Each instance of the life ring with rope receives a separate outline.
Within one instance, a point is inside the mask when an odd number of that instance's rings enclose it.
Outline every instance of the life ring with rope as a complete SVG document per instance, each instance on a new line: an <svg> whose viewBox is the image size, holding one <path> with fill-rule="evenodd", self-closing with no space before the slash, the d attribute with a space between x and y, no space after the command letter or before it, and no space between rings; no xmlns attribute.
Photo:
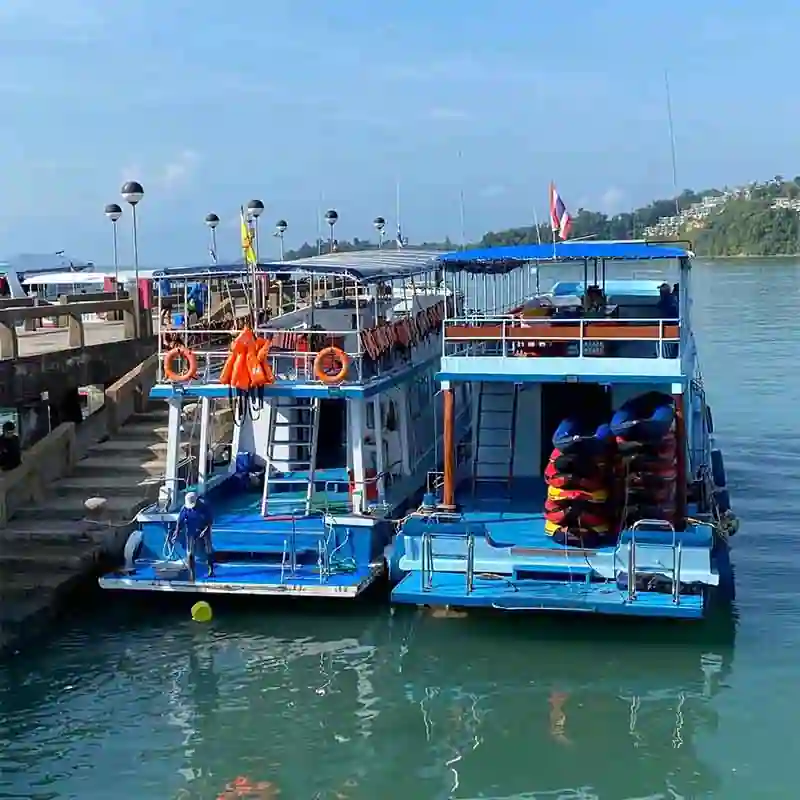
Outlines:
<svg viewBox="0 0 800 800"><path fill-rule="evenodd" d="M185 383L195 378L197 374L197 359L193 351L182 345L177 345L171 349L164 355L163 364L163 368L164 374L168 381L176 383ZM176 370L174 365L179 360L184 360L186 364L185 368L180 371Z"/></svg>
<svg viewBox="0 0 800 800"><path fill-rule="evenodd" d="M329 346L320 350L315 359L313 368L314 376L323 383L328 385L340 383L345 380L349 372L350 360L349 356L340 348L333 346ZM333 373L326 370L325 367L329 359L339 363L339 368L337 372Z"/></svg>

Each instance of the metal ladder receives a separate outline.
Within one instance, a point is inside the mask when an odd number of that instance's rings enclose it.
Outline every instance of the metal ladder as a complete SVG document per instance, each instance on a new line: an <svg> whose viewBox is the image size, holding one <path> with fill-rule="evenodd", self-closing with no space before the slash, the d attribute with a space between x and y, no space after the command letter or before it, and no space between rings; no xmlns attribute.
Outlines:
<svg viewBox="0 0 800 800"><path fill-rule="evenodd" d="M672 577L672 600L675 605L680 605L680 585L682 554L682 543L677 540L677 534L673 525L669 521L652 519L637 520L629 529L631 535L628 541L627 580L628 599L630 603L636 600L636 582L637 564L636 557L638 549L660 549L664 546L646 543L636 544L636 532L644 527L664 530L672 532L672 545L673 561L672 568L662 570Z"/></svg>
<svg viewBox="0 0 800 800"><path fill-rule="evenodd" d="M435 564L434 559L451 561L463 563L465 567L466 594L470 594L473 588L474 578L474 558L475 536L471 531L465 534L449 533L440 533L424 532L421 539L421 557L420 562L422 591L427 592L433 590L433 577L435 570ZM435 553L433 546L434 539L445 539L453 541L466 541L466 550L465 554L457 553Z"/></svg>
<svg viewBox="0 0 800 800"><path fill-rule="evenodd" d="M509 492L514 473L516 427L520 385L515 383L511 394L507 390L496 392L487 391L487 382L481 382L477 403L475 441L475 451L473 455L472 476L472 494L475 495L478 482L495 482L501 477L497 475L480 475L480 465L491 467L505 467ZM481 442L481 432L507 431L509 438L507 442ZM491 451L505 452L507 456L505 461L481 460L481 448ZM501 398L510 400L510 407L485 408L484 398ZM484 424L485 413L506 421L505 426L497 421L490 427ZM506 387L505 383L499 386Z"/></svg>
<svg viewBox="0 0 800 800"><path fill-rule="evenodd" d="M310 514L312 509L319 434L320 399L291 398L275 398L269 406L269 418L267 436L265 464L266 468L262 499L262 516L268 516L270 509L270 491L274 486L297 484L302 480L295 478L287 478L283 471L273 474L275 460L288 462L289 471L308 471L308 479L303 513ZM272 505L278 507L282 513L296 513L296 498L282 499L277 492L276 497L272 498ZM275 449L279 446L287 447L289 454L286 459L275 459ZM276 431L280 429L288 429L289 437L285 440L276 441ZM281 411L288 419L278 420ZM298 435L302 432L309 432L303 439ZM292 449L296 452L292 458ZM291 419L294 414L297 418Z"/></svg>

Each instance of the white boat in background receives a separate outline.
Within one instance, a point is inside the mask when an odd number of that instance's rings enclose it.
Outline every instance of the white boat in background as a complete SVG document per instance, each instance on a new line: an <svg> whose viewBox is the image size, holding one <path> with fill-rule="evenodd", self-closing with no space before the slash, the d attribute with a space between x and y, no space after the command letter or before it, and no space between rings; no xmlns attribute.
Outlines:
<svg viewBox="0 0 800 800"><path fill-rule="evenodd" d="M35 274L25 277L21 282L23 297L34 293L46 299L53 299L63 294L87 294L102 293L109 280L113 281L116 276L122 287L127 289L135 280L135 274L133 270L120 270L118 273L92 270L79 272L65 271ZM138 274L140 279L152 280L154 271L140 269ZM16 297L12 286L12 297ZM35 292L32 287L37 287Z"/></svg>
<svg viewBox="0 0 800 800"><path fill-rule="evenodd" d="M35 276L42 276L55 273L67 273L73 275L88 271L95 270L92 262L78 260L67 258L62 250L54 254L22 254L4 261L0 261L0 274L7 279L11 298L27 297L27 293L23 287L24 281Z"/></svg>

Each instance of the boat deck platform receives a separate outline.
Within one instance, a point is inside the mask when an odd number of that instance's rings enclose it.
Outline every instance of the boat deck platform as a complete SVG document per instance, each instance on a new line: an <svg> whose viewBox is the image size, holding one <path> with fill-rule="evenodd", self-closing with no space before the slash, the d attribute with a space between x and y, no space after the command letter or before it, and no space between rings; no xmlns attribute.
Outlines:
<svg viewBox="0 0 800 800"><path fill-rule="evenodd" d="M198 550L195 580L190 579L184 546L180 540L172 552L165 541L174 528L176 513L160 514L151 509L140 515L142 543L133 571L119 570L100 579L100 586L106 589L231 594L355 597L384 572L383 549L388 542L388 524L377 518L337 516L335 524L323 514L325 505L335 510L344 508L348 501L348 492L330 492L320 499L320 512L312 515L261 515L261 489L237 492L222 487L208 499L214 515L212 538L215 565L213 577L209 577L202 548ZM325 476L317 472L318 480L338 480L338 475ZM301 496L298 492L286 491L287 495Z"/></svg>
<svg viewBox="0 0 800 800"><path fill-rule="evenodd" d="M561 610L650 616L701 617L704 609L704 594L689 587L719 582L710 561L714 542L710 525L696 524L680 532L654 528L623 531L615 544L591 548L565 547L546 534L543 506L546 489L540 479L516 481L510 493L503 482L480 484L474 497L468 480L457 494L459 515L418 515L407 522L397 540L395 568L404 576L391 593L394 602L429 605L482 606L505 610ZM637 590L631 594L627 587L632 536ZM643 576L660 589L646 592L637 587ZM671 589L676 570L681 591L677 598Z"/></svg>

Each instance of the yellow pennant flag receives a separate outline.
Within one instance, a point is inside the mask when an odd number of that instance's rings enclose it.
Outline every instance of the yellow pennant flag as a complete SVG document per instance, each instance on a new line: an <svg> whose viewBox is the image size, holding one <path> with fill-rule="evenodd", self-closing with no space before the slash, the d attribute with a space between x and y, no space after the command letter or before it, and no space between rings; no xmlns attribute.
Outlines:
<svg viewBox="0 0 800 800"><path fill-rule="evenodd" d="M257 258L254 245L254 237L253 232L245 216L244 209L240 207L241 229L241 244L244 255L245 263L249 266L255 266L257 262Z"/></svg>

